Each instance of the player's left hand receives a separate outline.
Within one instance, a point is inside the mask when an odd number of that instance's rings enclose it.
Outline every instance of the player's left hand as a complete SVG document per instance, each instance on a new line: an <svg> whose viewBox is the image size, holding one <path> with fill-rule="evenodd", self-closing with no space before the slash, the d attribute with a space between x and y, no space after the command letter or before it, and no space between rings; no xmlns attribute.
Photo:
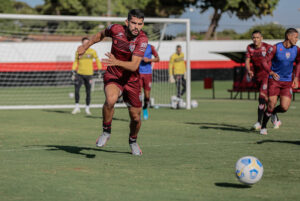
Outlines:
<svg viewBox="0 0 300 201"><path fill-rule="evenodd" d="M292 88L296 89L299 88L299 83L298 78L294 78L292 85Z"/></svg>
<svg viewBox="0 0 300 201"><path fill-rule="evenodd" d="M107 59L103 59L102 61L108 65L106 66L116 66L120 63L119 62L115 57L114 55L109 52L104 55L108 57Z"/></svg>

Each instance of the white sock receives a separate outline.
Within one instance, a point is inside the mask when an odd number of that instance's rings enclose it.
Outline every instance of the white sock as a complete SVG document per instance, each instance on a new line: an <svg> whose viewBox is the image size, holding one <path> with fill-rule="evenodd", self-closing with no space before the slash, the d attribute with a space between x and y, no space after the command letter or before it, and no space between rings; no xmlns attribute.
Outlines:
<svg viewBox="0 0 300 201"><path fill-rule="evenodd" d="M78 110L79 108L79 103L76 103L75 106Z"/></svg>
<svg viewBox="0 0 300 201"><path fill-rule="evenodd" d="M86 110L89 110L89 105L86 105Z"/></svg>

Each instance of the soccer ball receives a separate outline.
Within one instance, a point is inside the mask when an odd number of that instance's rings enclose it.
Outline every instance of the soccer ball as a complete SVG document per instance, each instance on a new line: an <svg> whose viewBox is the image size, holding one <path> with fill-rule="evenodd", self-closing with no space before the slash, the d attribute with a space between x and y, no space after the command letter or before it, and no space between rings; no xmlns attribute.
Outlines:
<svg viewBox="0 0 300 201"><path fill-rule="evenodd" d="M263 172L263 166L261 162L256 158L252 156L247 156L240 158L237 162L235 168L236 177L240 180L239 181L245 184L253 184L257 182L262 178Z"/></svg>
<svg viewBox="0 0 300 201"><path fill-rule="evenodd" d="M191 100L191 107L193 108L197 108L198 106L198 102L195 100Z"/></svg>

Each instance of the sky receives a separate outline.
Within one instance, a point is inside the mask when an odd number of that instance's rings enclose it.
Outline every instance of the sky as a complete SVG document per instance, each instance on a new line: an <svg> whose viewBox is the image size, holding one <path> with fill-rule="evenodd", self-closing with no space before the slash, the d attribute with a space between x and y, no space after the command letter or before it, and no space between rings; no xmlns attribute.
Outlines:
<svg viewBox="0 0 300 201"><path fill-rule="evenodd" d="M291 27L300 28L300 0L279 0L279 2L274 12L273 11L273 16L267 16L260 18L250 19L246 21L239 20L237 17L233 16L231 17L227 14L223 14L218 27L217 31L221 31L225 29L234 29L237 33L242 33L246 31L254 25L259 25L272 22L281 24L286 27ZM213 9L209 10L203 14L200 14L200 9L194 9L191 13L191 9L186 9L186 12L181 15L180 18L191 18L191 27L192 31L196 31L197 32L202 31L206 31L209 25L210 21L210 17L213 13ZM22 1L27 3L33 7L37 5L43 4L43 0L17 0ZM178 31L177 27L173 28L173 29Z"/></svg>

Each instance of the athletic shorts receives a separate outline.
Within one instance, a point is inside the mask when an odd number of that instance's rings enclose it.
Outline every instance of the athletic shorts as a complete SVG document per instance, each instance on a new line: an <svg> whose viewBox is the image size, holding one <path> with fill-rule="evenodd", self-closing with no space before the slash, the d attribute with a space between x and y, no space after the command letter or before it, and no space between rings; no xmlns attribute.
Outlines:
<svg viewBox="0 0 300 201"><path fill-rule="evenodd" d="M266 76L267 77L257 79L255 80L256 84L259 89L259 93L260 95L263 94L267 97L268 95L268 77Z"/></svg>
<svg viewBox="0 0 300 201"><path fill-rule="evenodd" d="M152 74L140 74L140 84L143 89L149 91L151 90L152 80Z"/></svg>
<svg viewBox="0 0 300 201"><path fill-rule="evenodd" d="M107 85L113 84L117 86L121 91L123 98L124 102L126 103L128 107L138 107L136 108L142 107L141 94L141 88L139 80L131 82L123 82L114 75L108 72L107 71L104 75L104 87L109 86Z"/></svg>
<svg viewBox="0 0 300 201"><path fill-rule="evenodd" d="M285 96L291 98L292 98L293 91L292 90L292 82L284 81L277 81L273 79L269 79L268 90L269 96Z"/></svg>

